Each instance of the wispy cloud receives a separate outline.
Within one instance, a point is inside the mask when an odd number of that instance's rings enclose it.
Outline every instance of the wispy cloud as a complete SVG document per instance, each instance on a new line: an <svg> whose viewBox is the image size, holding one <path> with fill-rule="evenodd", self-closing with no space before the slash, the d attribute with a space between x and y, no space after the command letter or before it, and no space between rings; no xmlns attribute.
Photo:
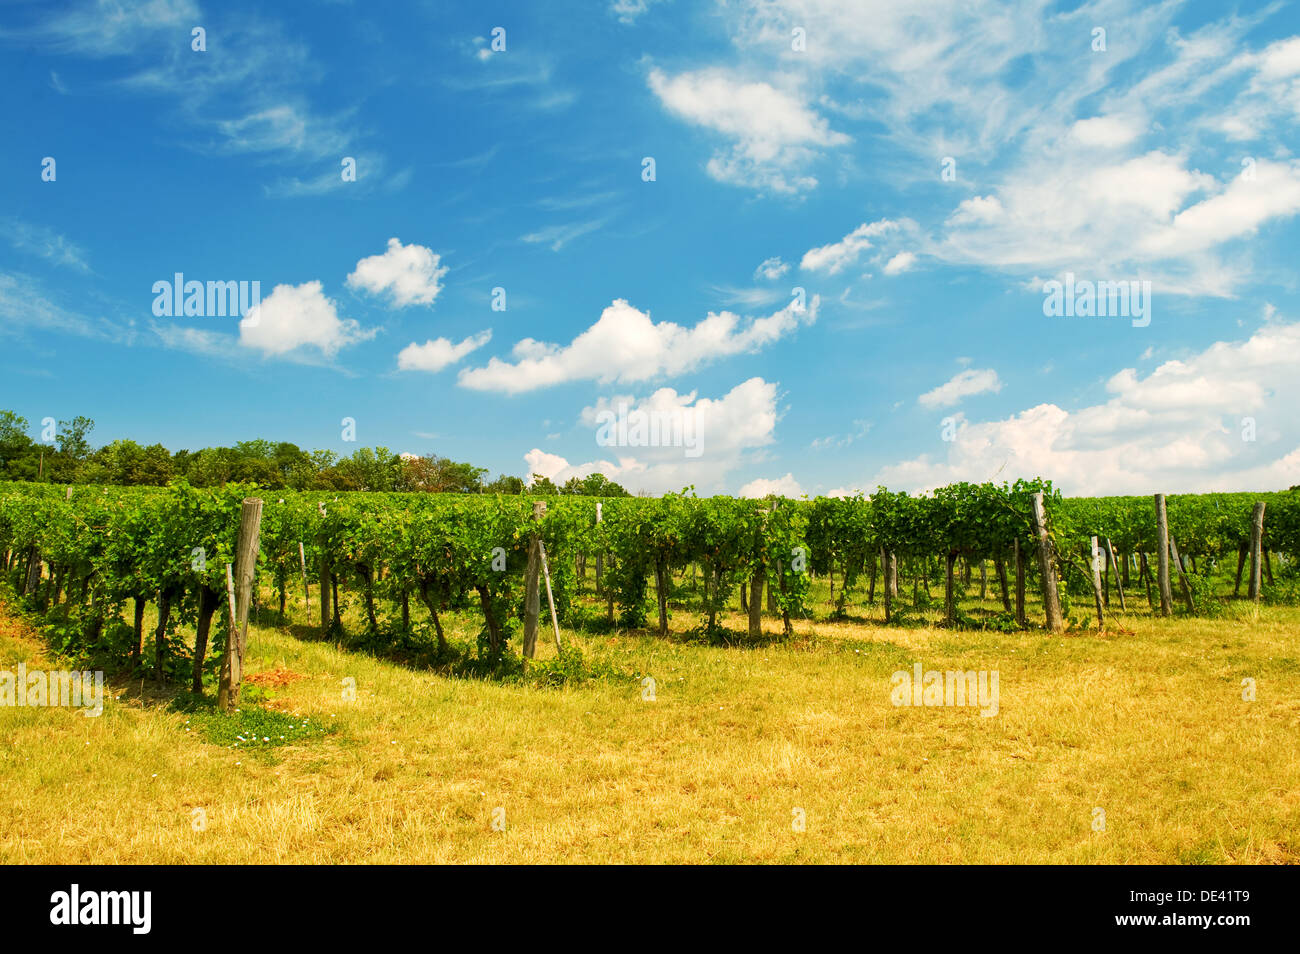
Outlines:
<svg viewBox="0 0 1300 954"><path fill-rule="evenodd" d="M546 227L521 236L521 241L532 244L545 244L553 251L559 251L566 245L578 238L602 228L609 221L608 217Z"/></svg>
<svg viewBox="0 0 1300 954"><path fill-rule="evenodd" d="M14 249L38 256L56 265L68 267L78 271L89 272L89 267L81 248L61 234L47 227L29 224L10 217L0 217L0 233Z"/></svg>

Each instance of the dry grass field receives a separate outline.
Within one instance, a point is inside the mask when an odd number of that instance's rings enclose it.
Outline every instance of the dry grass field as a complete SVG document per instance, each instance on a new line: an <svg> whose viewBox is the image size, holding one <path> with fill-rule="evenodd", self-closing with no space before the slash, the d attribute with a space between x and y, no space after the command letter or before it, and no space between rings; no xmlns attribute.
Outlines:
<svg viewBox="0 0 1300 954"><path fill-rule="evenodd" d="M300 625L251 629L249 715L304 734L299 742L230 746L249 726L171 704L146 683L113 680L104 713L95 719L70 709L0 707L0 860L8 864L498 862L1239 863L1300 863L1300 610L1232 604L1226 620L1118 618L1107 633L1047 634L884 626L877 620L798 622L793 640L729 646L627 633L564 633L604 675L553 688L456 676L336 647ZM920 662L927 670L997 670L1000 699L996 717L970 707L895 707L890 675ZM0 666L58 666L17 613L0 606ZM452 616L452 638L470 642L472 620ZM1256 699L1244 701L1242 679L1255 679ZM642 699L645 675L655 679L655 700ZM743 631L739 614L724 623Z"/></svg>

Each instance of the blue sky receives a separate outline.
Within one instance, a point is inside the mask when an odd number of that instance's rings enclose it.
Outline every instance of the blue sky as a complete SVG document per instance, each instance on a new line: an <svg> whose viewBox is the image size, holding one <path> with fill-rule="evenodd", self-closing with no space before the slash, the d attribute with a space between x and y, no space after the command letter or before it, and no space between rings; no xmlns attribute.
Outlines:
<svg viewBox="0 0 1300 954"><path fill-rule="evenodd" d="M1300 205L1300 20L1295 3L894 3L764 0L517 4L200 4L192 0L7 4L0 8L0 96L6 129L0 162L0 401L30 419L92 416L97 444L124 436L186 449L262 437L349 453L360 444L469 460L498 472L566 477L599 470L633 490L811 494L1043 475L1074 494L1267 488L1300 484L1300 308L1295 287ZM1045 284L1069 274L1078 282L1150 282L1149 319L1045 316ZM155 282L259 281L262 304L246 317L155 315ZM694 427L699 447L598 444L602 413L622 408ZM357 444L343 440L342 418L354 418Z"/></svg>

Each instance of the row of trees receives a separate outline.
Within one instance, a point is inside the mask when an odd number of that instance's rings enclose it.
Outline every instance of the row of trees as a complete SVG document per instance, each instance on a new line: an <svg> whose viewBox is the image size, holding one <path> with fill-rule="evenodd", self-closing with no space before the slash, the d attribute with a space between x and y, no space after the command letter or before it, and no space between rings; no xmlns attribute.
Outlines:
<svg viewBox="0 0 1300 954"><path fill-rule="evenodd" d="M12 411L0 410L0 480L130 486L163 486L179 478L196 487L219 487L240 482L272 489L345 491L520 494L529 488L520 476L502 475L487 482L487 469L433 454L418 456L397 454L384 447L360 448L345 458L329 450L305 451L293 443L264 440L240 441L233 446L171 452L161 444L144 446L132 440L117 440L95 450L89 440L95 422L82 416L50 426L42 441L32 438L29 421ZM612 497L629 495L625 489L598 473L583 479L571 478L560 487L545 477L536 477L530 489L535 493Z"/></svg>

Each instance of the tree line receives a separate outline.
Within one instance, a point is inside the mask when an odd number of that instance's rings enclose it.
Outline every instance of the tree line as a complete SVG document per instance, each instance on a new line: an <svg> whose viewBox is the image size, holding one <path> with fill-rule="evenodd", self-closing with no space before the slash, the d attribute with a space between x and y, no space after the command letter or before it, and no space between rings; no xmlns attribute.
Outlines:
<svg viewBox="0 0 1300 954"><path fill-rule="evenodd" d="M571 478L559 487L547 477L535 476L531 486L518 476L502 474L489 482L487 469L430 453L422 456L397 454L384 447L362 447L345 457L328 450L305 451L292 442L259 439L237 442L234 446L172 451L159 443L146 446L129 439L120 439L95 449L89 441L95 422L84 416L57 422L50 440L34 440L28 420L13 411L0 410L0 480L133 486L164 486L178 478L196 487L217 487L233 483L252 483L270 489L397 492L520 494L528 491L536 494L614 497L629 496L627 490L600 474Z"/></svg>

